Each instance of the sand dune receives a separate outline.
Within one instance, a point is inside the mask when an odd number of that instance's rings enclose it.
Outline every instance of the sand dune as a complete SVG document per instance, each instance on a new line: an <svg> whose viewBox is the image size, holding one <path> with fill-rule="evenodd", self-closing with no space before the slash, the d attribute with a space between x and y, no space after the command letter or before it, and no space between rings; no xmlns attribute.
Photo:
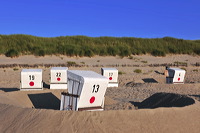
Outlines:
<svg viewBox="0 0 200 133"><path fill-rule="evenodd" d="M43 80L45 84L43 91L20 91L19 89L20 73L22 68L16 68L19 70L13 70L13 68L0 68L0 132L20 132L18 133L27 132L79 132L117 133L128 132L139 132L137 133L150 132L156 133L165 132L183 132L187 133L190 132L195 133L200 132L200 80L200 68L191 65L199 60L199 56L189 56L185 55L173 56L171 55L163 58L144 55L146 56L134 56L137 60L125 58L114 57L76 58L63 57L63 58L55 56L41 57L28 56L12 59L0 56L0 64L23 63L31 64L35 62L40 63L64 63L67 61L74 61L78 63L83 62L90 65L87 67L79 67L81 68L72 67L68 68L74 70L72 69L93 70L100 74L100 66L94 68L93 65L100 64L132 64L145 64L140 61L149 61L146 63L163 63L168 62L170 63L178 60L188 62L189 66L187 68L186 83L180 85L166 84L164 75L163 74L165 67L152 67L144 66L139 68L137 67L117 67L118 70L123 72L123 74L119 76L119 88L108 88L106 92L105 101L105 111L95 112L90 112L84 111L80 112L66 111L59 111L60 97L60 93L64 90L49 90L49 72L50 68L43 68ZM134 69L141 69L143 73L134 73ZM30 63L30 58L32 59Z"/></svg>
<svg viewBox="0 0 200 133"><path fill-rule="evenodd" d="M132 110L95 112L85 112L87 111L80 112L64 111L60 111L41 109L32 109L16 107L11 105L0 104L0 119L1 123L0 128L1 132L100 132L149 132L199 132L200 128L199 123L200 117L199 113L200 107L199 103L188 107L180 108L169 108L171 109L161 108L152 110L148 109L140 110Z"/></svg>

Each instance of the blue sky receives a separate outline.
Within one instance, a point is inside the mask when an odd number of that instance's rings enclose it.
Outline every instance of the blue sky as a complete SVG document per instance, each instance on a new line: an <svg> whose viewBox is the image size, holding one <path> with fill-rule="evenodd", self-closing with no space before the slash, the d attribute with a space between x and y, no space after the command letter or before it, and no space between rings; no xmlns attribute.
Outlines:
<svg viewBox="0 0 200 133"><path fill-rule="evenodd" d="M200 40L200 0L134 0L4 0L0 2L0 34L27 34L36 36L47 37L67 36L76 35L82 35L94 37L103 36L126 37L156 38L161 38L167 36L184 39L193 40Z"/></svg>

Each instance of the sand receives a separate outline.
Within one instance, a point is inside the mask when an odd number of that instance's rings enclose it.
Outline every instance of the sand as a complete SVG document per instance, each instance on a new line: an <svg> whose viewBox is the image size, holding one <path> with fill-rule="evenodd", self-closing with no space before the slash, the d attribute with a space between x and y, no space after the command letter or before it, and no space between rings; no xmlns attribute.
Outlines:
<svg viewBox="0 0 200 133"><path fill-rule="evenodd" d="M116 68L124 74L119 75L119 88L108 88L106 92L105 107L105 111L90 112L86 111L77 112L71 111L59 111L60 97L60 93L64 90L49 90L49 80L50 68L43 66L39 66L43 71L44 90L40 91L20 91L20 73L23 68L18 67L20 66L0 68L0 132L82 132L100 132L98 133L109 132L119 133L124 132L151 132L155 133L166 132L200 132L200 79L200 67L194 66L195 62L200 62L200 56L178 55L169 55L165 57L155 57L148 55L144 55L140 56L134 56L130 59L126 57L102 57L96 56L91 58L87 57L46 56L45 57L23 56L16 58L8 58L4 56L0 56L0 65L11 64L65 64L70 61L84 66L80 67L68 67L72 70L92 70L100 74L102 67L116 66ZM185 62L189 65L184 67L187 71L185 79L185 84L165 84L165 77L163 74L165 66L153 67L148 66L151 64L156 64L173 63L177 61L181 62ZM135 73L134 69L141 69L143 73Z"/></svg>

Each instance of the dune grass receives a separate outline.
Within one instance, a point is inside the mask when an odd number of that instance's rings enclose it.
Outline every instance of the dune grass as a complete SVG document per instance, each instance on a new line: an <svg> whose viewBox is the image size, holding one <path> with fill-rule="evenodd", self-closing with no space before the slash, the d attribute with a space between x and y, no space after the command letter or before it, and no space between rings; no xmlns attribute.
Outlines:
<svg viewBox="0 0 200 133"><path fill-rule="evenodd" d="M188 40L178 39L170 37L159 38L149 39L138 38L128 37L98 37L76 36L65 36L49 38L39 37L28 35L17 34L15 35L0 35L0 54L3 54L9 57L16 57L20 55L30 55L30 54L38 56L53 55L57 55L78 56L83 57L81 56L86 56L91 57L95 55L105 56L109 55L110 56L114 56L118 55L122 57L133 55L150 54L154 56L164 56L167 54L195 54L200 55L200 40Z"/></svg>

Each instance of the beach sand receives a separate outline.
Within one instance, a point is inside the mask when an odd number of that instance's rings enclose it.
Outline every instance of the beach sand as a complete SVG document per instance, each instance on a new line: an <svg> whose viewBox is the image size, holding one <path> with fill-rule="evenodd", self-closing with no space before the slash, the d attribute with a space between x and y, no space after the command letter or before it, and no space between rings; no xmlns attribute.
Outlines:
<svg viewBox="0 0 200 133"><path fill-rule="evenodd" d="M38 68L43 69L44 90L32 91L20 91L20 73L23 68L16 65L13 67L1 67L0 70L1 75L0 80L0 132L76 132L89 132L110 133L135 132L139 133L148 132L158 133L163 132L190 132L195 133L200 132L200 78L200 67L193 65L197 62L200 62L200 56L182 55L168 55L165 57L155 57L148 55L137 56L133 55L131 58L125 57L104 57L96 56L91 58L89 57L77 57L55 56L36 57L31 55L23 56L16 58L8 58L2 55L0 58L0 65L13 64L27 64L31 65L36 64L40 64ZM105 111L94 111L96 112L82 111L78 112L72 111L59 111L61 92L64 90L49 90L49 81L50 67L45 67L45 64L66 64L70 62L74 62L81 66L75 67L76 66L69 67L69 70L91 70L101 74L101 67L116 67L122 74L119 75L119 88L108 88L105 95ZM179 66L187 70L185 80L185 84L166 84L164 73L165 67L160 65L166 63L170 64L176 62L187 63L187 66ZM142 73L135 73L134 69L140 69ZM155 66L155 64L160 64L159 66Z"/></svg>

